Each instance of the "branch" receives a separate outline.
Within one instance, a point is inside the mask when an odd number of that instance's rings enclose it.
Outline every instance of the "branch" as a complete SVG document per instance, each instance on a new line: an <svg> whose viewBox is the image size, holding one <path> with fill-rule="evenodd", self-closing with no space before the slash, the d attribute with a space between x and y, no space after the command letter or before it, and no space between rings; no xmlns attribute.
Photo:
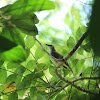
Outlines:
<svg viewBox="0 0 100 100"><path fill-rule="evenodd" d="M79 90L80 90L87 93L92 94L99 94L92 91L85 89L73 83L73 81L70 81L63 77L57 70L62 63L60 61L55 68L55 72L59 78L67 83L69 84L67 85L72 85L73 86ZM79 80L79 79L78 78L78 80ZM75 80L74 79L74 81L75 81Z"/></svg>
<svg viewBox="0 0 100 100"><path fill-rule="evenodd" d="M64 59L67 61L74 53L78 48L81 44L83 40L87 37L88 31L86 31L80 38L77 42L76 44L72 49L65 57Z"/></svg>
<svg viewBox="0 0 100 100"><path fill-rule="evenodd" d="M96 80L100 79L100 77L80 77L82 78L78 78L72 81L73 83L81 80L91 79L92 80Z"/></svg>
<svg viewBox="0 0 100 100"><path fill-rule="evenodd" d="M33 39L34 37L34 41L35 39L40 45L44 52L45 51L50 57L50 55L45 49L42 45L36 38L34 35Z"/></svg>

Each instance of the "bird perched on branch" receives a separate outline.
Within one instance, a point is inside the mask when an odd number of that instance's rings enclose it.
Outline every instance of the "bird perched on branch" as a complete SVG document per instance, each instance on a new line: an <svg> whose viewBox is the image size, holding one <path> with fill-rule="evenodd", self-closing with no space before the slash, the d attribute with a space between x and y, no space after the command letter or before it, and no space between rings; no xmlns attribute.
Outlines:
<svg viewBox="0 0 100 100"><path fill-rule="evenodd" d="M64 57L55 50L54 46L50 44L46 44L48 46L49 49L49 54L52 55L52 56L50 56L51 61L54 63L54 65L57 65L58 62L59 62L59 60L62 60L64 62L62 66L67 69L67 67L72 71L72 69L70 67L69 64L66 61L64 61L64 59L63 59ZM52 57L52 56L54 56ZM55 57L53 58L53 57Z"/></svg>

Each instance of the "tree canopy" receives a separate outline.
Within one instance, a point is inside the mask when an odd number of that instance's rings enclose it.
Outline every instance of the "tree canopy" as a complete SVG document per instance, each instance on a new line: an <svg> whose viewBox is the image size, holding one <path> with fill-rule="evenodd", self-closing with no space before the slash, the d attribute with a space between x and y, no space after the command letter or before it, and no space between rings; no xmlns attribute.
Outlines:
<svg viewBox="0 0 100 100"><path fill-rule="evenodd" d="M48 0L18 0L1 8L0 9L0 99L3 100L79 100L97 100L100 96L100 53L100 49L99 42L100 44L99 34L100 30L99 29L100 16L98 12L99 12L100 6L99 7L100 2L99 0L91 1L87 3L82 2L77 0L70 6L70 9L66 9L68 5L63 3L59 0L52 1ZM65 61L67 61L71 68L63 69L65 68L61 67L63 60L60 60L56 66L51 62L50 57L46 43L53 44L58 52L63 55ZM61 26L60 26L58 15L64 5L66 7L65 12L63 11L61 16L63 17ZM43 11L49 13L41 21L39 18L39 14ZM80 3L80 7L78 9L76 2ZM54 23L52 19L52 18L55 18ZM52 17L56 15L56 18ZM73 72L72 74L71 69Z"/></svg>

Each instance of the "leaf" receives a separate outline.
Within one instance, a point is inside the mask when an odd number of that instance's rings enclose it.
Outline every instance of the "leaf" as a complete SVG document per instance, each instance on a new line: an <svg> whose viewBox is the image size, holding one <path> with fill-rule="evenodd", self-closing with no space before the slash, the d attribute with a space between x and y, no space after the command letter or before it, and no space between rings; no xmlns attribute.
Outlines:
<svg viewBox="0 0 100 100"><path fill-rule="evenodd" d="M18 66L17 73L17 74L22 75L24 74L22 73L24 73L26 69L22 66L20 66L19 68Z"/></svg>
<svg viewBox="0 0 100 100"><path fill-rule="evenodd" d="M20 16L19 15L16 19L14 16L14 19L11 19L12 23L14 23L17 28L20 29L23 33L33 36L37 35L38 33L36 26L35 25L37 21L38 23L37 18L35 14L29 15L31 14L25 14Z"/></svg>
<svg viewBox="0 0 100 100"><path fill-rule="evenodd" d="M26 97L25 100L32 100L30 98Z"/></svg>
<svg viewBox="0 0 100 100"><path fill-rule="evenodd" d="M55 99L56 100L66 100L68 98L64 97L67 95L63 94L58 94Z"/></svg>
<svg viewBox="0 0 100 100"><path fill-rule="evenodd" d="M35 52L35 57L36 59L40 59L42 56L43 58L43 56L45 52L39 47L38 47Z"/></svg>
<svg viewBox="0 0 100 100"><path fill-rule="evenodd" d="M30 96L31 100L37 100L37 91L35 87L32 87L30 90Z"/></svg>
<svg viewBox="0 0 100 100"><path fill-rule="evenodd" d="M0 36L0 44L1 42L0 47L0 52L2 52L10 49L18 45L16 44L13 42L12 42L4 37Z"/></svg>
<svg viewBox="0 0 100 100"><path fill-rule="evenodd" d="M10 62L12 61L8 62L7 67L9 69L11 69L16 68L20 66L18 63L14 62Z"/></svg>
<svg viewBox="0 0 100 100"><path fill-rule="evenodd" d="M10 5L8 5L0 9L2 12L10 15L17 16L23 15L25 13L30 13L43 10L48 10L56 8L55 7L54 3L50 1L46 0L45 1L43 0L37 0L39 1L35 0L33 1L31 0L17 0L14 4Z"/></svg>
<svg viewBox="0 0 100 100"><path fill-rule="evenodd" d="M84 50L82 45L78 50L78 53L81 55L83 55L83 52Z"/></svg>
<svg viewBox="0 0 100 100"><path fill-rule="evenodd" d="M0 66L0 83L3 84L5 83L7 76L7 72L4 66Z"/></svg>
<svg viewBox="0 0 100 100"><path fill-rule="evenodd" d="M79 40L82 35L81 28L79 27L76 32L76 41Z"/></svg>
<svg viewBox="0 0 100 100"><path fill-rule="evenodd" d="M91 45L89 41L87 44L86 42L86 44L82 46L86 52L90 52L91 50Z"/></svg>
<svg viewBox="0 0 100 100"><path fill-rule="evenodd" d="M18 100L18 94L15 92L14 92L10 94L8 98L8 100Z"/></svg>
<svg viewBox="0 0 100 100"><path fill-rule="evenodd" d="M3 91L4 93L11 92L16 90L16 83L14 82L10 82L6 84L5 83Z"/></svg>
<svg viewBox="0 0 100 100"><path fill-rule="evenodd" d="M17 74L12 74L8 76L6 80L6 83L11 82L15 82L17 77Z"/></svg>
<svg viewBox="0 0 100 100"><path fill-rule="evenodd" d="M4 62L3 60L0 60L0 66L2 66Z"/></svg>
<svg viewBox="0 0 100 100"><path fill-rule="evenodd" d="M68 40L67 41L67 45L69 49L71 49L75 46L75 42L74 38L70 36Z"/></svg>
<svg viewBox="0 0 100 100"><path fill-rule="evenodd" d="M21 31L17 28L16 27L12 28L11 26L11 28L7 27L8 28L4 28L1 34L3 37L16 44L17 45L23 45L21 46L25 47L24 38L24 36L23 36ZM6 26L7 26L7 25L6 24Z"/></svg>
<svg viewBox="0 0 100 100"><path fill-rule="evenodd" d="M19 46L15 47L14 48L9 50L2 53L0 53L0 59L4 60L13 61L24 61L27 57L27 53L23 47Z"/></svg>
<svg viewBox="0 0 100 100"><path fill-rule="evenodd" d="M40 69L44 69L46 65L45 63L38 63L37 65Z"/></svg>
<svg viewBox="0 0 100 100"><path fill-rule="evenodd" d="M27 35L25 40L25 44L29 49L33 47L35 43L35 39L34 41L33 36L31 36Z"/></svg>
<svg viewBox="0 0 100 100"><path fill-rule="evenodd" d="M32 60L28 61L28 62L26 66L26 68L27 68L31 70L33 70L35 68L36 62L35 60Z"/></svg>

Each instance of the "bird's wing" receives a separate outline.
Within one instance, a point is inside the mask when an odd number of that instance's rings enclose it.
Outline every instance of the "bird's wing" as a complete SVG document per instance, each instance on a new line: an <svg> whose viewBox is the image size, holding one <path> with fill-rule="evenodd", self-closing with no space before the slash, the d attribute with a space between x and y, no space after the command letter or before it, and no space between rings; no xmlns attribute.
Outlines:
<svg viewBox="0 0 100 100"><path fill-rule="evenodd" d="M57 52L56 51L53 51L52 53L51 51L51 55L58 59L63 59L63 56Z"/></svg>

